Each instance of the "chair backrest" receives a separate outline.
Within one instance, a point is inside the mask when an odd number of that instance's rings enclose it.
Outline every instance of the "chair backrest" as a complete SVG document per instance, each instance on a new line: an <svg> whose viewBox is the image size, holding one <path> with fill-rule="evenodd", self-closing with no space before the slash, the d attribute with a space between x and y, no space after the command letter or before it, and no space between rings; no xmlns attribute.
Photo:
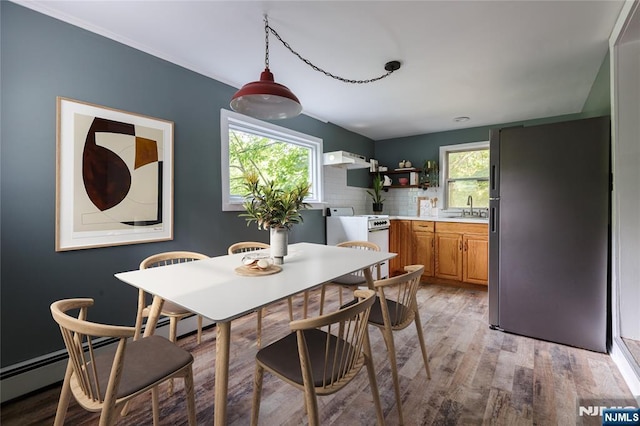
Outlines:
<svg viewBox="0 0 640 426"><path fill-rule="evenodd" d="M391 278L375 281L374 286L379 296L383 318L391 325L393 329L403 329L413 321L417 303L416 294L420 283L420 279L424 269L424 265L410 265L404 267L405 273Z"/></svg>
<svg viewBox="0 0 640 426"><path fill-rule="evenodd" d="M200 253L188 251L172 251L155 254L148 257L141 261L138 269L144 269L194 261L197 260L209 259L207 255ZM143 318L147 316L148 307L151 302L151 296L147 294L143 289L139 290L138 298L134 340L136 340L141 336L142 330L142 324Z"/></svg>
<svg viewBox="0 0 640 426"><path fill-rule="evenodd" d="M53 318L59 324L63 339L69 355L70 363L68 368L72 368L71 389L78 402L85 408L97 411L104 405L116 400L116 393L120 381L127 339L134 336L134 327L107 325L86 321L88 308L94 304L93 299L85 298L78 299L66 299L55 302L50 307ZM94 348L94 339L107 337L119 338L114 357L101 357ZM78 317L71 316L66 312L79 309Z"/></svg>
<svg viewBox="0 0 640 426"><path fill-rule="evenodd" d="M201 253L186 251L172 251L170 252L165 252L152 255L144 259L139 265L139 269L145 269L153 267L163 266L180 263L188 262L196 260L208 259L210 257Z"/></svg>
<svg viewBox="0 0 640 426"><path fill-rule="evenodd" d="M238 253L249 252L258 250L262 249L266 249L270 248L270 245L266 243L249 241L247 242L239 242L232 245L228 247L228 254L230 255Z"/></svg>
<svg viewBox="0 0 640 426"><path fill-rule="evenodd" d="M375 291L366 289L358 289L353 293L358 302L332 313L313 318L291 321L290 326L291 330L296 332L303 379L305 388L314 387L317 394L329 394L338 390L351 381L364 364L365 360L365 355L370 356L370 350L368 336L368 319L371 308L375 300ZM326 333L310 333L310 330L320 329ZM310 350L310 339L316 339L312 346L316 351ZM312 365L312 358L316 362Z"/></svg>
<svg viewBox="0 0 640 426"><path fill-rule="evenodd" d="M336 244L337 247L344 247L358 249L362 250L381 251L380 247L376 244L372 242L364 241L347 241L340 243ZM376 263L375 267L376 269L376 273L373 278L379 280L381 277L380 265ZM364 275L362 271L358 271L350 274L351 275L355 275L362 276Z"/></svg>

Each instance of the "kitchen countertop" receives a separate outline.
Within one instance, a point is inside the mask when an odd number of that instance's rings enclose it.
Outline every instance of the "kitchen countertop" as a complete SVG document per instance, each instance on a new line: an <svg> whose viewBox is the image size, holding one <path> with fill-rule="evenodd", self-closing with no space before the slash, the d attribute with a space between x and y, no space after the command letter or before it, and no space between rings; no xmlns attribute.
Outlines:
<svg viewBox="0 0 640 426"><path fill-rule="evenodd" d="M450 217L428 216L396 216L390 215L390 220L416 220L423 221L446 222L475 223L484 224L488 224L488 218L468 217Z"/></svg>

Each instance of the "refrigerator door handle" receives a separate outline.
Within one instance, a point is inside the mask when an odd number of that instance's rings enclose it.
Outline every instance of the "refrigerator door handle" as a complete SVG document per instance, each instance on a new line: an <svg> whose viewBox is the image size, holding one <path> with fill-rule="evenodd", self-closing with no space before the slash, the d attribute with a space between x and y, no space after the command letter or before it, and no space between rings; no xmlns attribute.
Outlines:
<svg viewBox="0 0 640 426"><path fill-rule="evenodd" d="M490 217L490 233L496 234L495 233L497 232L496 213L496 207L491 206L491 209L489 217Z"/></svg>

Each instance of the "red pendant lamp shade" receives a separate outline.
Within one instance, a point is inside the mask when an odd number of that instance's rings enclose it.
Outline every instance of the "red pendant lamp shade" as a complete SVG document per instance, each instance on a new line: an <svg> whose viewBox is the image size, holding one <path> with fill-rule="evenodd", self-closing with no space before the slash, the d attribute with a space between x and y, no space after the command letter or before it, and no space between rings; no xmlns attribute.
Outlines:
<svg viewBox="0 0 640 426"><path fill-rule="evenodd" d="M302 107L297 97L285 86L275 82L274 77L269 68L265 68L265 70L261 73L260 80L245 84L232 98L230 105L234 111L253 117L260 119L282 119L294 117L301 113Z"/></svg>

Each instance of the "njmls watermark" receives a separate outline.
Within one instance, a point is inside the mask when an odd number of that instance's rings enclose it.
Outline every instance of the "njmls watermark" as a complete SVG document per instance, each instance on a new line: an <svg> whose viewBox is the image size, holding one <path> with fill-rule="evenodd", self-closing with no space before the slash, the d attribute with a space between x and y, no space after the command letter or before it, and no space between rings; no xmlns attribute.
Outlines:
<svg viewBox="0 0 640 426"><path fill-rule="evenodd" d="M591 399L587 400L578 400L578 417L595 417L601 419L603 426L616 426L620 425L631 426L640 426L640 410L636 401L632 400L607 399L601 400L596 400Z"/></svg>

